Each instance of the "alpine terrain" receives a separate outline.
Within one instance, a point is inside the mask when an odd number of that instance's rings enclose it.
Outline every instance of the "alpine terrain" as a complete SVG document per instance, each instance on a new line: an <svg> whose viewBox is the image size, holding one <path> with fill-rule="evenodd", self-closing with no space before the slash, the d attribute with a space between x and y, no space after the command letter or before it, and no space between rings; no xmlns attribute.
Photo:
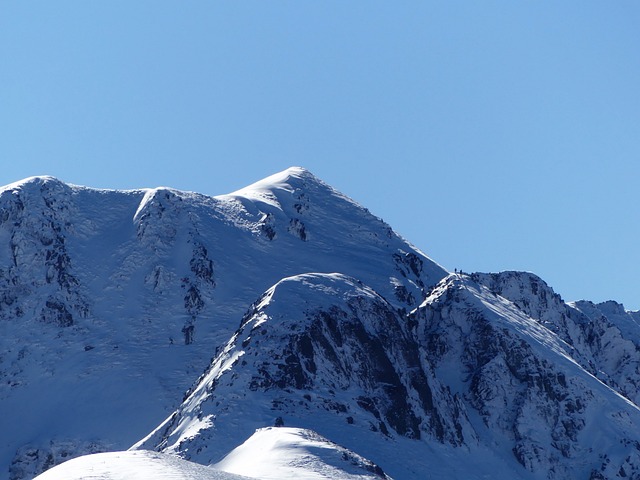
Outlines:
<svg viewBox="0 0 640 480"><path fill-rule="evenodd" d="M451 274L394 232L387 224L304 169L293 167L231 194L212 197L165 188L124 191L94 189L66 184L52 177L34 177L0 188L0 479L152 478L185 480L258 478L343 479L640 479L640 312L628 312L618 303L566 302L535 274L520 272Z"/></svg>

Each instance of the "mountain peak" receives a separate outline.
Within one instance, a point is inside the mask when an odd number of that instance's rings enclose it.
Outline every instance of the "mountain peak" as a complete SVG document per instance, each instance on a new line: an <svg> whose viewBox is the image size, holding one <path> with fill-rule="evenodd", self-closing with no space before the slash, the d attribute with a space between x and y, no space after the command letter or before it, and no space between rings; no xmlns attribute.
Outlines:
<svg viewBox="0 0 640 480"><path fill-rule="evenodd" d="M265 178L229 194L222 197L243 197L251 200L264 202L278 207L287 202L286 198L295 195L299 196L314 191L323 190L330 193L342 196L336 191L305 168L294 166Z"/></svg>
<svg viewBox="0 0 640 480"><path fill-rule="evenodd" d="M324 183L308 170L302 167L292 166L280 172L271 175L237 191L240 192L247 190L276 189L283 189L292 191L296 188L300 187L303 183L311 181L311 182ZM236 191L231 194L236 194Z"/></svg>
<svg viewBox="0 0 640 480"><path fill-rule="evenodd" d="M68 186L66 183L53 176L45 175L39 176L32 176L4 186L5 187L0 187L0 193L28 188L48 186Z"/></svg>

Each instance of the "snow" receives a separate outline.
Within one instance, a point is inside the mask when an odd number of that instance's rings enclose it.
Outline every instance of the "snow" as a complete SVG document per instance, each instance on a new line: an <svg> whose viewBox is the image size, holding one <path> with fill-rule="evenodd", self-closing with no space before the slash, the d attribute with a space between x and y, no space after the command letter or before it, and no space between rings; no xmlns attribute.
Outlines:
<svg viewBox="0 0 640 480"><path fill-rule="evenodd" d="M365 460L350 453L311 431L297 428L269 427L258 430L246 441L231 452L219 463L214 466L223 471L266 480L292 478L303 480L335 479L340 480L350 480L381 479L381 470L368 472L361 467Z"/></svg>
<svg viewBox="0 0 640 480"><path fill-rule="evenodd" d="M186 461L176 456L146 451L128 451L126 452L112 452L89 455L76 458L55 467L36 477L37 480L167 480L243 480L243 477Z"/></svg>
<svg viewBox="0 0 640 480"><path fill-rule="evenodd" d="M538 290L538 296L515 288L513 283L499 292L513 297L518 290L522 308L476 281L481 275L452 275L439 284L421 306L411 315L417 318L426 334L447 345L442 356L433 352L432 357L439 378L453 385L454 390L472 402L473 408L467 408L474 428L479 434L481 442L487 445L516 445L503 451L507 457L510 449L518 454L524 466L532 472L548 472L549 478L566 478L570 471L577 478L586 478L607 465L624 465L627 472L634 471L626 459L636 456L633 444L640 423L640 411L636 405L588 371L573 356L576 350L556 333L524 313L524 309L531 307L546 296ZM509 282L522 285L522 280L530 281L527 273L518 275L511 271ZM547 307L542 316L555 329L554 312ZM455 366L468 365L467 375L455 376ZM606 451L606 457L593 457L589 452ZM557 320L568 319L567 313L558 312Z"/></svg>
<svg viewBox="0 0 640 480"><path fill-rule="evenodd" d="M606 317L609 322L622 332L624 337L630 339L635 345L640 345L640 319L635 311L626 311L622 304L612 301L604 302L597 304L587 301L579 301L570 303L573 307L579 310L593 321L598 321L601 317Z"/></svg>
<svg viewBox="0 0 640 480"><path fill-rule="evenodd" d="M32 176L6 185L0 188L0 194L6 191L12 191L21 189L26 188L30 188L30 185L38 185L46 183L63 183L55 177L46 175L41 176Z"/></svg>
<svg viewBox="0 0 640 480"><path fill-rule="evenodd" d="M339 274L307 274L284 279L266 292L256 303L255 310L245 317L243 327L231 340L218 359L214 361L211 373L204 375L195 391L169 420L135 448L157 446L164 451L183 454L196 461L207 464L216 461L225 443L238 443L251 427L259 429L255 436L217 465L245 475L253 475L257 467L264 478L276 478L282 471L272 477L260 461L254 466L237 467L247 458L259 457L261 451L271 452L273 441L280 441L279 435L289 435L286 429L260 429L275 422L280 414L285 425L302 426L315 431L378 463L388 475L401 479L422 478L425 471L431 472L434 478L447 477L451 471L462 478L495 478L491 472L507 471L510 478L529 478L513 458L509 464L510 448L503 447L504 460L490 453L493 444L482 445L475 440L472 426L460 420L466 444L463 448L427 454L426 445L432 446L434 441L427 429L421 441L403 438L392 431L387 436L371 430L373 417L360 407L355 399L384 397L384 387L368 376L376 367L362 367L362 348L345 336L351 322L362 321L365 333L373 338L385 335L390 360L402 376L412 371L414 382L416 365L409 367L401 349L406 346L395 328L386 323L391 312L384 309L385 301L360 282ZM328 313L342 320L341 333L327 331L325 339L314 338L313 351L334 350L339 356L339 362L314 354L316 382L306 387L293 387L278 375L287 364L280 359L289 355L289 338L298 339L310 331L317 331L316 313ZM442 414L447 429L458 429L447 415L464 406L446 393L451 385L444 375L440 380L433 378L429 379L436 411ZM180 434L186 424L203 417L215 418L212 426L190 438ZM234 352L243 351L243 359L222 373L218 366ZM421 401L416 392L408 389L407 400L418 409ZM469 292L469 300L475 299L478 308L487 309L476 296ZM434 411L419 411L418 416L433 416ZM406 415L397 411L402 408L398 401L393 415ZM329 347L330 338L339 339L336 345ZM482 420L474 426L483 431ZM290 446L277 450L289 453ZM342 315L349 311L354 318Z"/></svg>
<svg viewBox="0 0 640 480"><path fill-rule="evenodd" d="M261 200L263 197L270 198L274 198L274 192L277 190L282 190L289 193L293 193L298 186L306 179L310 179L315 182L319 182L319 179L315 178L309 171L301 167L290 167L290 168L267 177L252 184L229 194L231 196L250 198Z"/></svg>
<svg viewBox="0 0 640 480"><path fill-rule="evenodd" d="M74 480L78 479L111 480L147 479L162 480L240 480L248 478L263 480L293 478L301 480L378 480L387 478L381 470L363 458L337 445L309 430L290 428L265 428L257 431L247 440L228 454L218 465L205 466L190 462L173 455L141 450L93 454L74 459L57 466L38 476L35 480Z"/></svg>

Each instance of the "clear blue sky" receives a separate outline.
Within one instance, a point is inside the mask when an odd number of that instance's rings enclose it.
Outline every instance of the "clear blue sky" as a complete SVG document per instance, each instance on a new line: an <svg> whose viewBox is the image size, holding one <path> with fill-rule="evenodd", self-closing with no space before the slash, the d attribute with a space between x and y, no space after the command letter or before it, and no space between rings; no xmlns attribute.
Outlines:
<svg viewBox="0 0 640 480"><path fill-rule="evenodd" d="M539 274L567 300L585 298L595 301L615 299L634 309L640 308L640 202L640 1L624 1L363 1L86 1L6 1L0 2L0 185L33 175L50 174L68 182L96 187L129 188L165 185L215 195L231 191L292 165L304 166L375 213L446 268L470 271L528 270Z"/></svg>

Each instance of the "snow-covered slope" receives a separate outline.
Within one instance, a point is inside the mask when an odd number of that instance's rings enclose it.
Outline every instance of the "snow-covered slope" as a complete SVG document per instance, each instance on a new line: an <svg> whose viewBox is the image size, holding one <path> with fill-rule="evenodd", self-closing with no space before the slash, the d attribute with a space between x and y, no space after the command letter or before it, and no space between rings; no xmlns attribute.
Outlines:
<svg viewBox="0 0 640 480"><path fill-rule="evenodd" d="M574 302L567 304L540 278L530 273L520 272L502 272L491 274L472 274L472 278L485 286L492 292L512 302L523 312L557 334L570 348L572 357L584 368L636 404L640 406L640 312L627 312L622 305L612 301L606 302L596 305L587 301Z"/></svg>
<svg viewBox="0 0 640 480"><path fill-rule="evenodd" d="M178 406L184 394L237 327L241 317L257 296L284 277L311 272L341 272L367 283L396 308L410 310L423 300L426 290L447 274L444 270L394 233L388 225L302 168L294 167L232 194L214 197L162 188L128 191L98 190L68 185L52 177L35 177L0 188L0 406L3 430L13 433L0 439L0 479L31 477L42 468L78 454L126 448L148 432Z"/></svg>
<svg viewBox="0 0 640 480"><path fill-rule="evenodd" d="M270 425L283 425L308 428L369 458L384 445L392 449L397 448L393 436L418 439L424 436L454 445L464 443L469 424L457 408L457 403L440 385L420 359L417 345L410 337L405 319L387 302L370 288L352 278L337 274L308 274L284 279L266 292L249 311L239 331L234 335L178 411L138 446L183 454L187 458L205 464L217 463L226 452L228 444L239 444L256 429ZM407 461L406 470L417 476L424 465L421 459Z"/></svg>
<svg viewBox="0 0 640 480"><path fill-rule="evenodd" d="M220 470L266 480L290 478L305 480L333 479L338 480L379 480L390 479L379 466L350 451L331 442L312 431L297 428L277 427L268 427L256 431L250 438L227 455L215 467Z"/></svg>
<svg viewBox="0 0 640 480"><path fill-rule="evenodd" d="M640 431L640 410L579 365L572 357L574 349L556 333L525 313L517 305L467 277L452 275L440 282L421 306L406 317L363 283L339 274L312 274L286 278L267 291L246 315L242 325L185 400L182 406L135 448L153 448L205 464L217 463L223 454L225 442L238 443L251 430L269 425L286 425L309 428L377 462L392 478L423 479L426 472L450 478L608 478L622 470L629 476L640 476L640 451L637 436Z"/></svg>
<svg viewBox="0 0 640 480"><path fill-rule="evenodd" d="M183 460L176 456L144 451L136 451L134 452L117 452L99 453L76 458L55 467L36 477L39 480L130 480L134 479L139 480L247 480L247 478Z"/></svg>
<svg viewBox="0 0 640 480"><path fill-rule="evenodd" d="M622 472L622 477L640 478L640 412L637 406L603 383L584 368L575 359L576 349L537 318L529 316L517 305L469 277L451 276L443 281L411 316L417 323L417 333L437 376L445 381L450 389L462 398L481 443L502 450L504 456L512 455L535 478L614 478ZM545 294L529 297L528 305L540 304Z"/></svg>

